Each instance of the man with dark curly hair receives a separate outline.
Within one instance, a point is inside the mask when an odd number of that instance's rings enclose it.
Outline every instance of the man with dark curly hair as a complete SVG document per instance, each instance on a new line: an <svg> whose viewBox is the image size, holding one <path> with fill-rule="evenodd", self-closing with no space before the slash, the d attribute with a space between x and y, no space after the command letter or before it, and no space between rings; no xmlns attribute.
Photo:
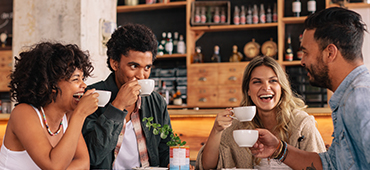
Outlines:
<svg viewBox="0 0 370 170"><path fill-rule="evenodd" d="M11 81L9 86L11 89L12 97L17 103L10 116L5 134L4 141L0 151L0 169L8 169L12 170L23 169L31 170L36 169L89 169L89 157L86 145L81 132L85 118L94 112L98 107L97 93L93 90L89 90L84 93L86 86L84 79L90 76L93 69L88 54L83 52L75 45L64 45L57 43L44 42L35 45L29 50L20 53L19 57L15 57L15 69L11 75Z"/></svg>
<svg viewBox="0 0 370 170"><path fill-rule="evenodd" d="M112 95L109 103L104 107L100 108L86 119L83 130L83 134L89 150L90 156L91 169L131 169L137 167L154 166L167 167L169 162L169 147L165 144L170 138L161 139L159 135L154 135L140 120L145 117L154 117L153 122L163 125L171 125L166 103L161 95L154 91L150 96L142 97L138 97L141 87L136 80L145 79L149 77L152 65L157 53L157 41L155 36L151 30L144 25L134 24L127 24L117 29L112 35L107 44L108 49L107 53L108 57L107 62L109 68L112 72L106 80L104 80L87 87L111 91ZM135 123L138 119L140 123Z"/></svg>

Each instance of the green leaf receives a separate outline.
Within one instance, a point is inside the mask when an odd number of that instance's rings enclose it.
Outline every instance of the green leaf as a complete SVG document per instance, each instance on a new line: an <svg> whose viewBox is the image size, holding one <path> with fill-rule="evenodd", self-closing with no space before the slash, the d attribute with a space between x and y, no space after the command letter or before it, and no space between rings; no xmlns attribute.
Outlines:
<svg viewBox="0 0 370 170"><path fill-rule="evenodd" d="M158 135L158 130L154 128L153 130L153 134L156 135Z"/></svg>
<svg viewBox="0 0 370 170"><path fill-rule="evenodd" d="M164 133L161 133L160 136L162 139L166 139L167 137L168 136Z"/></svg>
<svg viewBox="0 0 370 170"><path fill-rule="evenodd" d="M153 117L149 117L148 120L149 121L153 121L154 118Z"/></svg>

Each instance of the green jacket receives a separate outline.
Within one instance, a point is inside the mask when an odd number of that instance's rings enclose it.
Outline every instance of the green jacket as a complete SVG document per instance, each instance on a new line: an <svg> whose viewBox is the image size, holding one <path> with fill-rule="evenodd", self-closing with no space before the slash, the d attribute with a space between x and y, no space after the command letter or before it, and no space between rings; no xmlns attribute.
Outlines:
<svg viewBox="0 0 370 170"><path fill-rule="evenodd" d="M93 88L101 90L107 90L112 92L110 102L104 107L100 107L92 114L86 118L82 131L85 140L89 151L91 169L112 169L112 165L114 160L114 150L116 146L118 138L123 126L123 121L127 114L126 110L122 111L114 107L111 103L116 97L119 89L116 85L114 78L114 73L111 73L106 80L88 86L87 89L91 89ZM159 135L153 135L152 131L145 127L145 123L141 123L143 133L146 139L147 148L150 166L155 166L166 167L169 163L169 148L166 144L169 138L162 140ZM167 109L167 105L164 100L163 97L156 92L153 92L150 96L142 97L141 108L139 111L141 121L143 117L152 117L154 118L153 122L158 123L162 125L167 124L171 126L170 119Z"/></svg>

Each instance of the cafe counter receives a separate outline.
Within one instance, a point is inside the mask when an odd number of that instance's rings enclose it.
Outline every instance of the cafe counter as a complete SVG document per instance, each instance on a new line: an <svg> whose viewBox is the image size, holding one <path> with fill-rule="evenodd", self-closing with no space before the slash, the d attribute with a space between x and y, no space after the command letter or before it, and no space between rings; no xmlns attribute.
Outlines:
<svg viewBox="0 0 370 170"><path fill-rule="evenodd" d="M181 140L186 141L188 146L190 147L190 159L195 161L199 150L206 142L209 134L213 126L215 118L217 113L224 109L208 109L188 108L186 109L168 109L171 118L171 122L174 132L180 136ZM317 122L317 126L324 140L325 144L329 146L331 143L332 139L331 135L333 131L333 125L331 117L331 110L328 108L307 108L306 110L309 114L314 116ZM10 114L0 114L0 144L1 146L6 127Z"/></svg>

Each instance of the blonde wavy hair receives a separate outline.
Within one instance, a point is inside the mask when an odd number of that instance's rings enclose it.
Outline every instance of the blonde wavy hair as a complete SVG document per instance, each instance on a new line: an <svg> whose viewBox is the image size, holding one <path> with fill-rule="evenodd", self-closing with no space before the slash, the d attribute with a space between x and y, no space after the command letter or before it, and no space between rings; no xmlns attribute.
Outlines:
<svg viewBox="0 0 370 170"><path fill-rule="evenodd" d="M273 131L278 131L277 137L284 141L288 142L290 134L289 129L295 127L289 127L293 125L290 123L293 119L293 110L298 109L302 109L307 107L304 102L299 95L295 93L291 90L291 86L289 81L287 75L280 65L273 58L265 56L258 56L251 60L245 69L242 82L242 86L243 98L240 105L243 106L250 106L255 105L248 94L250 80L252 71L257 67L264 65L265 66L272 68L275 73L276 74L281 87L281 97L276 107L276 118L277 124ZM257 113L253 120L248 123L251 129L258 128L265 128L260 118Z"/></svg>

